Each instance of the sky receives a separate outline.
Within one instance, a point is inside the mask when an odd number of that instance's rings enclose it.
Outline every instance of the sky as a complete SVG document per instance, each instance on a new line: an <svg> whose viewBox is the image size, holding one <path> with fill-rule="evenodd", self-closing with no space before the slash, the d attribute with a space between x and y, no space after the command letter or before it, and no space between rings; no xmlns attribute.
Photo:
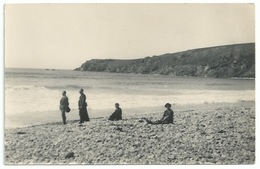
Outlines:
<svg viewBox="0 0 260 169"><path fill-rule="evenodd" d="M30 68L75 69L87 60L111 58L120 59L132 59L177 52L199 48L232 44L255 42L255 8L253 4L230 4L9 4L5 5L4 10L5 14L4 19L4 43L5 67Z"/></svg>

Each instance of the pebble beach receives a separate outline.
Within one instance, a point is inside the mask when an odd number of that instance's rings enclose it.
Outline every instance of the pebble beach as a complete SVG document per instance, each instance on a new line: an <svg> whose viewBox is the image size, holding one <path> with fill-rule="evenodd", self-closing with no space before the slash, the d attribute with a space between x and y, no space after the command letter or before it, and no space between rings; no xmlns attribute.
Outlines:
<svg viewBox="0 0 260 169"><path fill-rule="evenodd" d="M152 120L158 119L163 115L161 113L124 116L122 121L108 121L107 117L93 118L88 122L80 126L76 120L68 121L67 125L58 122L5 130L4 146L5 164L255 164L255 106L254 102L242 102L237 104L227 105L227 104L198 109L190 110L174 111L174 124L156 125L148 124L142 120L142 116Z"/></svg>

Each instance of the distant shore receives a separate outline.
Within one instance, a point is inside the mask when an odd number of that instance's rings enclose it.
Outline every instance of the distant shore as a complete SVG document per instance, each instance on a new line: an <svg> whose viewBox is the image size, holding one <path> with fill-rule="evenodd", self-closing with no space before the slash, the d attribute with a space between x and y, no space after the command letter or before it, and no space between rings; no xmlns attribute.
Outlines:
<svg viewBox="0 0 260 169"><path fill-rule="evenodd" d="M127 116L121 121L112 122L103 117L93 119L89 122L79 126L76 120L69 121L67 125L62 125L61 122L57 122L33 126L5 130L5 164L254 164L255 160L255 105L251 102L242 102L237 104L226 104L198 109L175 111L175 120L174 124L162 125L149 125L142 121L140 117L146 117L155 119L161 117L161 113L150 114L134 116Z"/></svg>
<svg viewBox="0 0 260 169"><path fill-rule="evenodd" d="M153 74L171 75L178 76L204 77L225 78L237 77L246 78L255 78L255 43L246 43L244 44L237 44L211 47L195 49L174 53L168 53L156 56L150 56L143 58L126 60L118 59L94 59L87 61L80 66L73 70L80 71L110 72L119 73Z"/></svg>

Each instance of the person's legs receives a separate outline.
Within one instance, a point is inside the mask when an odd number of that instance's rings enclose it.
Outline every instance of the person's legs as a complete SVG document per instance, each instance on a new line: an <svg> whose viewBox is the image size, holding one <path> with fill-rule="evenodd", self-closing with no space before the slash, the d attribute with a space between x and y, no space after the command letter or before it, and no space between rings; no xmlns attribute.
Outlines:
<svg viewBox="0 0 260 169"><path fill-rule="evenodd" d="M150 124L155 124L155 125L163 123L159 120L155 121L154 122L145 118L144 118L147 123Z"/></svg>
<svg viewBox="0 0 260 169"><path fill-rule="evenodd" d="M79 124L80 122L80 124L84 122L83 119L82 110L80 108L79 112L80 120Z"/></svg>
<svg viewBox="0 0 260 169"><path fill-rule="evenodd" d="M153 122L153 124L163 124L161 120L156 120L158 121Z"/></svg>
<svg viewBox="0 0 260 169"><path fill-rule="evenodd" d="M66 116L65 111L62 111L62 116L63 124L66 124Z"/></svg>

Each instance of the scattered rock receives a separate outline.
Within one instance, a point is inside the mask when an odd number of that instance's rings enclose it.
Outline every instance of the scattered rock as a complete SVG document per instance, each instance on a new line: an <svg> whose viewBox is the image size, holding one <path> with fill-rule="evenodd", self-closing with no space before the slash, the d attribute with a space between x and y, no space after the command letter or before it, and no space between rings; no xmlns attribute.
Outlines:
<svg viewBox="0 0 260 169"><path fill-rule="evenodd" d="M176 158L176 156L172 155L167 158L170 160L175 160Z"/></svg>
<svg viewBox="0 0 260 169"><path fill-rule="evenodd" d="M19 131L15 134L26 134L26 132Z"/></svg>
<svg viewBox="0 0 260 169"><path fill-rule="evenodd" d="M202 130L201 135L205 135L206 133L207 132L203 131Z"/></svg>
<svg viewBox="0 0 260 169"><path fill-rule="evenodd" d="M221 130L219 131L217 132L219 133L225 133L227 131Z"/></svg>
<svg viewBox="0 0 260 169"><path fill-rule="evenodd" d="M206 137L207 140L210 140L214 137L211 135L207 136Z"/></svg>
<svg viewBox="0 0 260 169"><path fill-rule="evenodd" d="M223 116L219 115L218 114L217 118L223 118Z"/></svg>
<svg viewBox="0 0 260 169"><path fill-rule="evenodd" d="M19 129L7 130L5 133L5 164L107 164L254 164L255 158L255 121L251 117L255 112L251 109L236 108L230 107L220 109L228 113L222 115L219 110L208 110L180 113L175 110L176 124L164 125L146 125L138 122L138 117L131 118L117 122L112 122L102 119L94 119L84 127L78 127L76 123L70 123L64 128L60 123L51 125L44 125L24 128L24 130ZM221 120L214 119L220 115L222 116ZM25 131L22 136L16 133ZM246 112L244 114L236 113L242 111Z"/></svg>
<svg viewBox="0 0 260 169"><path fill-rule="evenodd" d="M123 132L123 129L120 127L116 127L115 130L117 130L121 132Z"/></svg>
<svg viewBox="0 0 260 169"><path fill-rule="evenodd" d="M70 152L66 154L65 159L72 158L76 157L74 156L74 152Z"/></svg>

